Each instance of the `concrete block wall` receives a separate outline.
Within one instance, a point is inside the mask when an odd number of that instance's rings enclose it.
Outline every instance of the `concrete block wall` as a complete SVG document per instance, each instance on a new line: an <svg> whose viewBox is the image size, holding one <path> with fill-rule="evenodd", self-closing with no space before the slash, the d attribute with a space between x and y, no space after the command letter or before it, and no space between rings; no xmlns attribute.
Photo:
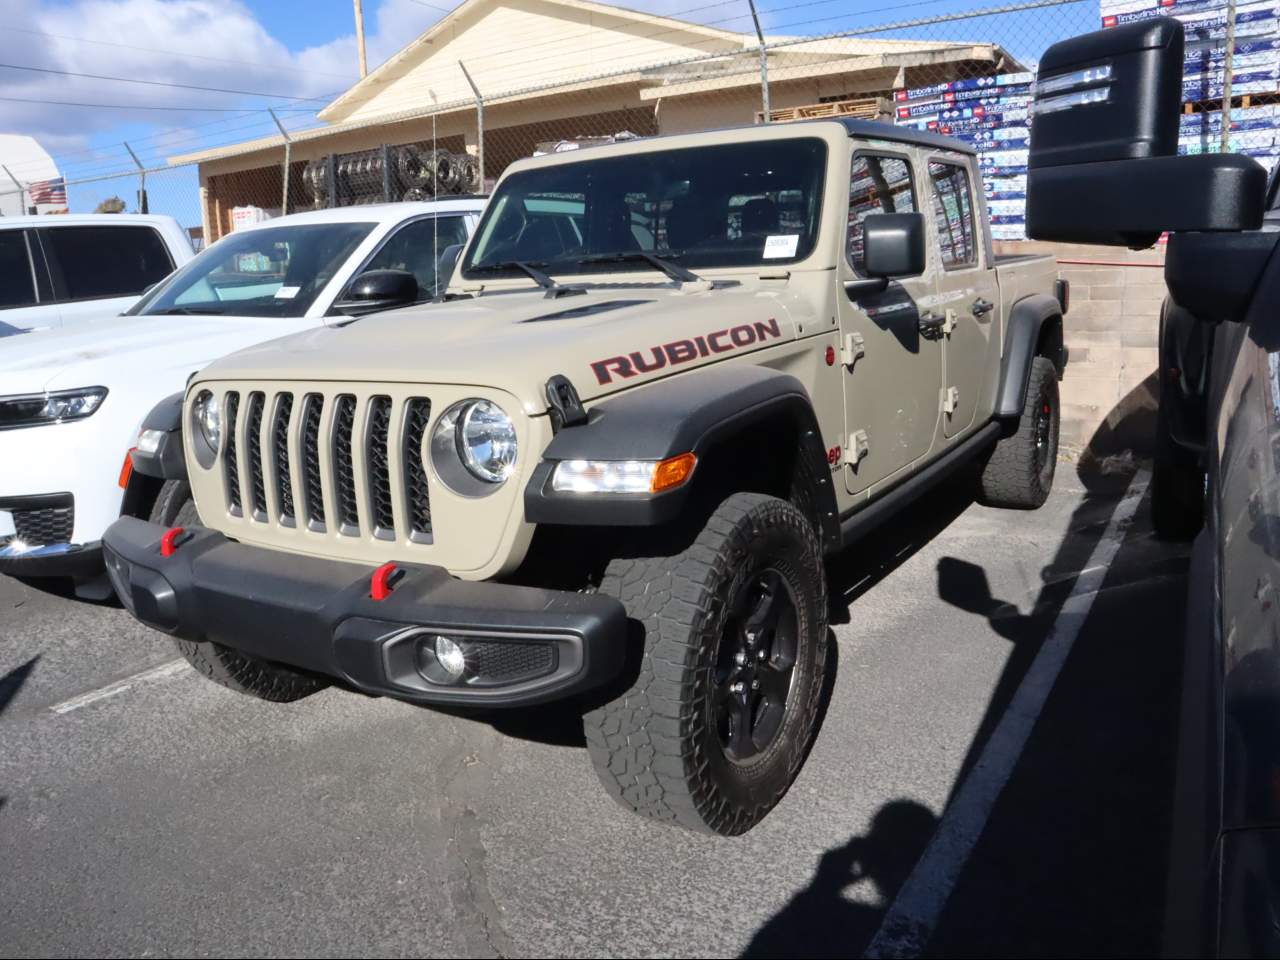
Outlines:
<svg viewBox="0 0 1280 960"><path fill-rule="evenodd" d="M1064 454L1100 458L1132 449L1139 454L1149 453L1158 395L1157 382L1159 313L1166 291L1163 276L1163 247L1134 252L1119 248L1030 242L996 244L998 253L1050 253L1059 259L1059 276L1071 282L1071 300L1064 331L1071 358L1060 391L1062 410L1061 438Z"/></svg>

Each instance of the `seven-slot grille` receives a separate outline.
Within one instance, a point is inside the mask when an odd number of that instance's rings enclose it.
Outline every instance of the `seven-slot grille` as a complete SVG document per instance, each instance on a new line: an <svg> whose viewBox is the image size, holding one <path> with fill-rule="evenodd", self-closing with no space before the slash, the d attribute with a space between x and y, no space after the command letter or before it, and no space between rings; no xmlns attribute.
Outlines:
<svg viewBox="0 0 1280 960"><path fill-rule="evenodd" d="M336 395L250 392L226 394L225 409L227 437L224 442L222 471L227 508L233 515L323 532L331 520L340 535L358 536L363 528L379 539L405 538L420 543L431 543L431 515L426 471L422 462L423 441L432 409L428 398L412 397L398 403L384 394L361 399L347 392ZM242 470L248 487L241 492ZM333 517L326 517L326 497ZM397 497L401 515L397 530Z"/></svg>

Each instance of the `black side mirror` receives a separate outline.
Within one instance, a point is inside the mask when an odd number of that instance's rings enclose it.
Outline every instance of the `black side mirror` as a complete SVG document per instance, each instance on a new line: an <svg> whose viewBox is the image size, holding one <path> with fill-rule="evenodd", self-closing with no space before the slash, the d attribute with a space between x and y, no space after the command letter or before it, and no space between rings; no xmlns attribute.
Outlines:
<svg viewBox="0 0 1280 960"><path fill-rule="evenodd" d="M388 269L369 270L357 276L333 306L336 311L349 316L359 316L369 313L412 304L419 300L419 289L416 277L407 271Z"/></svg>
<svg viewBox="0 0 1280 960"><path fill-rule="evenodd" d="M869 277L885 280L919 276L926 271L926 251L924 217L918 213L872 214L863 219L863 257L864 271Z"/></svg>
<svg viewBox="0 0 1280 960"><path fill-rule="evenodd" d="M438 257L435 286L437 296L447 288L459 258L466 244L454 244L444 248Z"/></svg>
<svg viewBox="0 0 1280 960"><path fill-rule="evenodd" d="M1026 217L1028 237L1038 240L1140 247L1151 246L1162 232L1238 231L1255 229L1261 224L1266 171L1253 159L1228 153L1176 156L1184 53L1184 26L1173 18L1154 18L1065 40L1051 46L1040 59L1032 111Z"/></svg>

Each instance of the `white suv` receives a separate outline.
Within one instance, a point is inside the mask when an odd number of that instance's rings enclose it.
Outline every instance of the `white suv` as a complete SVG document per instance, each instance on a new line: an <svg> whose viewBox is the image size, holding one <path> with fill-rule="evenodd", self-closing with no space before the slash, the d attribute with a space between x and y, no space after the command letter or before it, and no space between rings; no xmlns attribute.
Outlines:
<svg viewBox="0 0 1280 960"><path fill-rule="evenodd" d="M434 297L440 254L468 239L485 204L481 197L439 201L348 207L290 215L238 230L214 244L142 298L126 315L108 324L88 324L0 340L0 572L23 576L73 576L82 596L106 595L99 540L106 526L123 514L148 517L159 491L159 482L132 472L129 456L145 416L163 399L182 390L192 374L224 354L310 328L353 321L351 316L377 307L357 280L374 274L401 280L401 304Z"/></svg>
<svg viewBox="0 0 1280 960"><path fill-rule="evenodd" d="M173 217L153 215L93 214L0 218L0 337L29 330L59 327L116 317L131 306L144 291L193 258L193 251L187 233Z"/></svg>

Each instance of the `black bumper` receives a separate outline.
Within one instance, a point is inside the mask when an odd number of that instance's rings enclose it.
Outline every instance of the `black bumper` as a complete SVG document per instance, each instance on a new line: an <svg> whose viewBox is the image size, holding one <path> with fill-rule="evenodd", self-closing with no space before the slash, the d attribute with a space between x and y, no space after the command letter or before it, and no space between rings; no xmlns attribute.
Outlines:
<svg viewBox="0 0 1280 960"><path fill-rule="evenodd" d="M403 564L390 596L376 601L370 595L372 568L359 564L290 555L238 543L213 530L191 532L168 558L161 555L160 543L166 527L124 517L108 528L103 540L106 566L119 598L135 617L154 628L193 641L214 641L255 656L339 679L363 691L418 703L507 707L557 700L615 679L624 664L626 620L622 605L612 597L454 579L441 567ZM419 648L439 633L460 643L467 652L467 679L455 684L432 682L420 668Z"/></svg>
<svg viewBox="0 0 1280 960"><path fill-rule="evenodd" d="M96 542L82 545L58 544L36 548L20 553L9 553L4 545L0 545L0 574L33 578L56 577L88 578L101 575L103 568L102 545Z"/></svg>

